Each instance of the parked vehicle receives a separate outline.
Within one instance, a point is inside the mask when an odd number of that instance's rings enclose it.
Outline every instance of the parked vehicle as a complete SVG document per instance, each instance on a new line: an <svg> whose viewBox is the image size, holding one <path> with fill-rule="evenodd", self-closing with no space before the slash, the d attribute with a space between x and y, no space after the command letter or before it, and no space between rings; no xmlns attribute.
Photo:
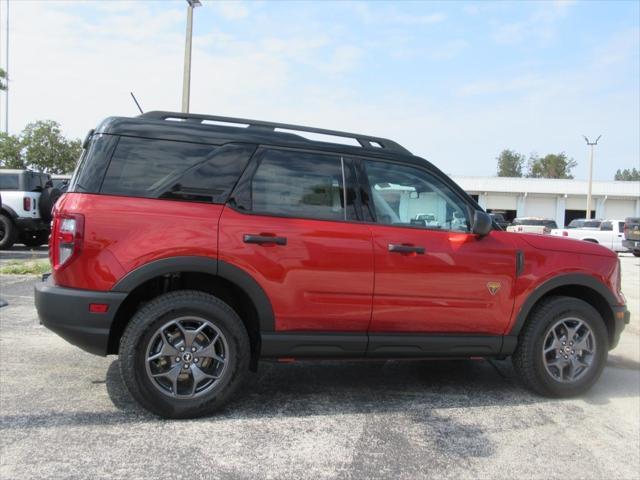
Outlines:
<svg viewBox="0 0 640 480"><path fill-rule="evenodd" d="M620 264L614 253L599 245L539 235L515 234L492 229L492 220L475 201L432 164L385 138L267 122L171 112L149 112L135 118L107 118L89 137L68 191L55 206L50 254L53 273L35 288L35 301L41 323L80 348L98 355L118 354L122 379L134 398L147 409L163 417L183 418L209 414L230 400L250 370L258 369L258 359L449 357L510 357L524 384L539 394L563 398L584 392L597 380L629 317L620 285ZM353 139L359 146L305 139L309 133ZM412 223L421 211L433 213L440 228Z"/></svg>
<svg viewBox="0 0 640 480"><path fill-rule="evenodd" d="M624 239L622 243L623 247L624 247L633 253L634 256L639 257L640 255L640 217L628 217L625 219L624 234Z"/></svg>
<svg viewBox="0 0 640 480"><path fill-rule="evenodd" d="M589 242L600 244L616 252L627 252L627 247L623 246L624 227L625 223L623 220L598 220L599 227L595 228L590 226L586 226L582 228L560 229L555 229L551 231L551 235L572 238ZM596 222L585 222L585 225L591 225Z"/></svg>
<svg viewBox="0 0 640 480"><path fill-rule="evenodd" d="M601 219L575 219L570 222L568 226L564 227L567 229L581 228L586 229L586 228L595 229L599 229L601 224L603 220Z"/></svg>
<svg viewBox="0 0 640 480"><path fill-rule="evenodd" d="M489 213L490 217L493 219L494 223L498 225L501 229L506 230L511 224L511 223L507 221L501 213Z"/></svg>
<svg viewBox="0 0 640 480"><path fill-rule="evenodd" d="M10 249L14 243L22 243L29 247L36 247L47 243L50 229L51 213L53 205L60 195L59 191L51 186L51 178L48 174L24 170L0 169L0 191L3 201L0 211L0 250Z"/></svg>
<svg viewBox="0 0 640 480"><path fill-rule="evenodd" d="M557 228L557 224L554 220L537 217L523 217L514 219L514 220L511 226L507 227L507 231L511 232L524 233L549 234L551 230Z"/></svg>
<svg viewBox="0 0 640 480"><path fill-rule="evenodd" d="M51 174L52 187L56 188L61 192L65 192L68 186L69 182L71 178L71 175L61 174Z"/></svg>

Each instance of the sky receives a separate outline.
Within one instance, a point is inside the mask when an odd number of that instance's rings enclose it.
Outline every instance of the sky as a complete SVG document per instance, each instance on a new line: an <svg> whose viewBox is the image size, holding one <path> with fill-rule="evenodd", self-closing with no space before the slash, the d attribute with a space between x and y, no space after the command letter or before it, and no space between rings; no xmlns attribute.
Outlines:
<svg viewBox="0 0 640 480"><path fill-rule="evenodd" d="M527 155L564 152L578 162L573 174L582 180L588 176L588 151L582 136L603 136L596 150L594 180L611 180L617 168L640 167L640 1L416 2L374 2L234 1L202 0L203 6L195 10L190 111L299 124L357 132L390 138L452 175L496 175L496 156L506 147ZM80 137L107 116L135 116L138 112L128 93L133 90L145 110L180 110L187 5L184 0L95 0L86 2L10 0L10 132L17 133L30 121L46 119L58 120L67 136ZM6 65L5 48L6 0L1 0L0 64ZM4 126L4 94L0 117Z"/></svg>

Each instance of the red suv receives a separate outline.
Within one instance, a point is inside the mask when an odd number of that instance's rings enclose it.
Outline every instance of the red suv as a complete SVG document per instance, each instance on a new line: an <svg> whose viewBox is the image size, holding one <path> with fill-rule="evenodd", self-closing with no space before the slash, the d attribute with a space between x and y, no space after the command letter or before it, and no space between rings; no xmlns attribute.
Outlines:
<svg viewBox="0 0 640 480"><path fill-rule="evenodd" d="M226 402L261 358L289 359L304 358L510 357L526 386L543 395L562 397L582 393L596 381L629 316L620 287L620 268L616 254L599 245L562 238L502 232L479 205L437 168L390 140L364 135L242 119L152 111L135 118L109 118L87 137L83 154L67 192L56 205L50 247L52 275L36 286L35 301L42 324L81 348L97 355L119 354L122 378L134 398L149 410L165 417L192 417L207 414Z"/></svg>

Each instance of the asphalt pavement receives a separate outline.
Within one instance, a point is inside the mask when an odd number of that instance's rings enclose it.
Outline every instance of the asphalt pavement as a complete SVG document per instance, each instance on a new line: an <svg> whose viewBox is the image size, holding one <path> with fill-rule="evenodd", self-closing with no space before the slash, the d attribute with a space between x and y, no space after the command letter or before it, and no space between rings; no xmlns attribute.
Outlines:
<svg viewBox="0 0 640 480"><path fill-rule="evenodd" d="M160 420L135 405L120 380L116 357L101 358L84 353L37 324L32 291L36 277L0 276L0 293L10 304L0 310L0 478L119 478L186 479L211 478L332 479L501 478L639 478L640 466L640 305L640 258L622 257L624 287L633 319L595 387L581 398L551 401L522 389L508 361L414 361L262 363L244 389L224 411L205 419L181 421Z"/></svg>

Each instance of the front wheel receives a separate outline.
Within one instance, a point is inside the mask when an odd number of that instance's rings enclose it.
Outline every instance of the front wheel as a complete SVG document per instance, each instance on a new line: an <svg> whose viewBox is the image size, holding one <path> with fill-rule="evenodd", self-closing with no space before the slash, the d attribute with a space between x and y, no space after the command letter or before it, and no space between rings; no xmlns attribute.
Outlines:
<svg viewBox="0 0 640 480"><path fill-rule="evenodd" d="M147 304L136 313L124 333L120 343L120 369L123 380L132 396L145 408L158 415L168 418L191 418L210 414L223 405L244 380L249 369L250 351L248 334L241 320L233 309L216 297L202 292L185 290L163 294Z"/></svg>
<svg viewBox="0 0 640 480"><path fill-rule="evenodd" d="M553 397L570 397L584 393L597 381L605 365L608 353L608 336L604 322L598 311L584 301L575 298L558 296L543 301L532 313L518 339L518 346L512 358L515 369L526 387L541 395Z"/></svg>

